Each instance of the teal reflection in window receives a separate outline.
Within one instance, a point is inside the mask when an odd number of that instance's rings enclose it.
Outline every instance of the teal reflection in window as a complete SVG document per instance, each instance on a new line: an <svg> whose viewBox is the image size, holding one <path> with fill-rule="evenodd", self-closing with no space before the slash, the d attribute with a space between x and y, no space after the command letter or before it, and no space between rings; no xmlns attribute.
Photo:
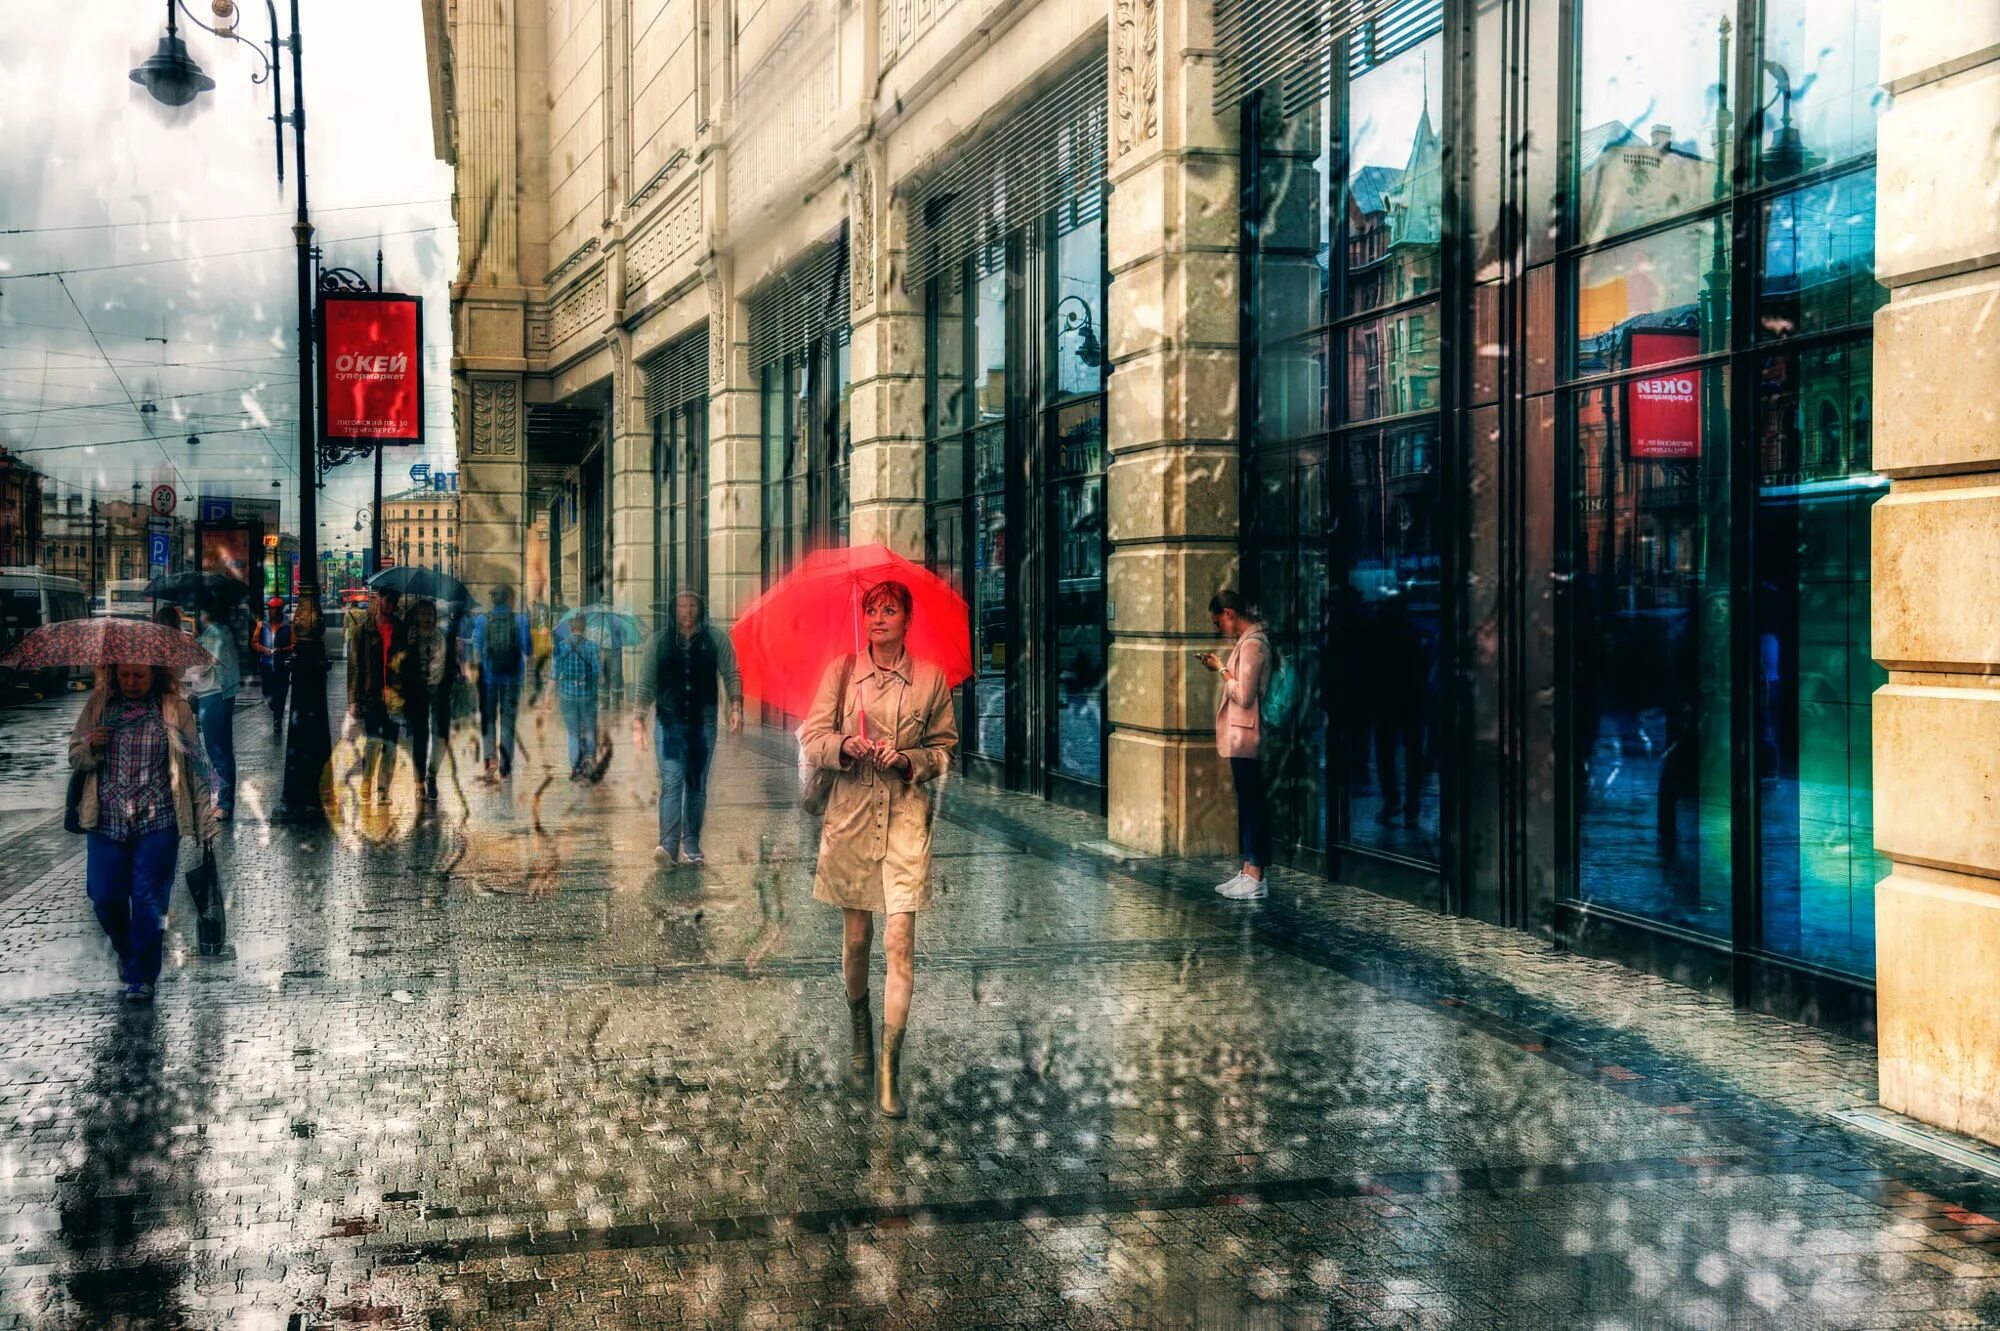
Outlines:
<svg viewBox="0 0 2000 1331"><path fill-rule="evenodd" d="M1757 332L1762 340L1863 325L1887 299L1886 290L1875 280L1873 268L1875 229L1875 173L1865 169L1770 199L1762 208L1763 262L1759 278Z"/></svg>
<svg viewBox="0 0 2000 1331"><path fill-rule="evenodd" d="M1443 42L1439 35L1357 76L1349 86L1346 128L1346 216L1347 312L1357 313L1438 290L1443 190L1443 140L1434 120L1442 104Z"/></svg>
<svg viewBox="0 0 2000 1331"><path fill-rule="evenodd" d="M1874 967L1874 886L1890 869L1872 845L1872 695L1887 679L1870 655L1870 508L1888 487L1870 468L1870 349L1864 340L1845 345L1765 358L1760 363L1755 615L1757 640L1756 761L1762 942L1767 950L1866 976Z"/></svg>

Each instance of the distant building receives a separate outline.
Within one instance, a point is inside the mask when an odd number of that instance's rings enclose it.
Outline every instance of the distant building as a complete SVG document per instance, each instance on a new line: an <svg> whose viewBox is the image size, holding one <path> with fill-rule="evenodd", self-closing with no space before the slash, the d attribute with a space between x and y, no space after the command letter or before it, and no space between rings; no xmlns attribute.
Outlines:
<svg viewBox="0 0 2000 1331"><path fill-rule="evenodd" d="M0 566L33 565L41 549L42 515L41 493L43 478L37 470L0 446Z"/></svg>
<svg viewBox="0 0 2000 1331"><path fill-rule="evenodd" d="M457 577L458 562L458 495L457 491L416 488L383 498L382 537L385 552L395 565L422 567Z"/></svg>

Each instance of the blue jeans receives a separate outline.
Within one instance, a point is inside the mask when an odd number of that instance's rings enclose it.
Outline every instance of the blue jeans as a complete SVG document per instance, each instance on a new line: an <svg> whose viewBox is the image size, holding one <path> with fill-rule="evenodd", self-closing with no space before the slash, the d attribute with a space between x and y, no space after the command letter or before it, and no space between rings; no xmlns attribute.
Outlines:
<svg viewBox="0 0 2000 1331"><path fill-rule="evenodd" d="M699 725L668 724L655 715L655 751L661 779L659 803L659 845L670 852L683 848L690 854L699 854L706 799L706 780L715 745L717 727L715 712L708 711Z"/></svg>
<svg viewBox="0 0 2000 1331"><path fill-rule="evenodd" d="M155 984L162 968L164 931L176 871L180 833L172 826L121 842L92 830L87 837L86 890L100 925L118 952L121 980L127 984Z"/></svg>
<svg viewBox="0 0 2000 1331"><path fill-rule="evenodd" d="M221 810L233 812L236 789L236 764L233 728L234 695L210 694L197 699L199 729L214 777L214 802Z"/></svg>
<svg viewBox="0 0 2000 1331"><path fill-rule="evenodd" d="M498 761L503 772L510 771L515 750L516 720L523 681L518 677L495 677L482 675L481 687L488 705L482 717L482 741L487 761ZM498 747L494 744L497 727Z"/></svg>
<svg viewBox="0 0 2000 1331"><path fill-rule="evenodd" d="M594 760L597 748L596 727L597 699L593 694L577 697L559 695L558 700L561 713L568 735L568 751L571 770L576 771L587 761Z"/></svg>

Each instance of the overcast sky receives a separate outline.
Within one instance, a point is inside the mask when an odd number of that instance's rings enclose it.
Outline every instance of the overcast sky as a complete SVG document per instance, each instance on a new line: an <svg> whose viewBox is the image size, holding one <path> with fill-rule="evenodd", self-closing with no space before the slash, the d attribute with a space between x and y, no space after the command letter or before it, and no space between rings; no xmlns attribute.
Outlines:
<svg viewBox="0 0 2000 1331"><path fill-rule="evenodd" d="M175 482L182 493L282 496L284 528L296 527L296 271L290 229L295 167L286 131L286 183L276 180L269 88L250 81L263 66L251 49L181 24L191 54L218 85L189 108L163 109L127 77L164 33L165 0L91 0L87 5L0 4L0 48L10 52L0 90L0 442L53 477L125 500L133 483ZM408 0L302 0L310 208L328 264L355 267L372 283L378 237L389 287L424 297L426 448L392 450L384 489L406 486L412 461L451 468L447 285L457 266L448 168L434 159L419 7ZM339 549L373 480L364 461L333 472L321 494L324 544ZM244 6L241 33L265 43L270 29L263 4ZM204 22L212 19L209 0L187 0ZM18 275L66 269L62 282Z"/></svg>

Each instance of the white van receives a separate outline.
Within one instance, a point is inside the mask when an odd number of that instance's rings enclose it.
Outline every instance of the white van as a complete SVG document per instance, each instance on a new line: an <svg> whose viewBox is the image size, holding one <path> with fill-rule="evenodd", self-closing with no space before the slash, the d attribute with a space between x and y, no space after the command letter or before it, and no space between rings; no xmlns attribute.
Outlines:
<svg viewBox="0 0 2000 1331"><path fill-rule="evenodd" d="M88 602L83 585L75 579L48 574L36 567L0 567L0 654L11 648L30 631L42 625L87 617ZM59 670L32 674L0 669L0 685L25 686L39 693L59 692L72 678L84 678L88 672Z"/></svg>
<svg viewBox="0 0 2000 1331"><path fill-rule="evenodd" d="M104 613L109 617L147 619L152 616L153 600L143 592L149 580L145 579L112 580L106 584Z"/></svg>

